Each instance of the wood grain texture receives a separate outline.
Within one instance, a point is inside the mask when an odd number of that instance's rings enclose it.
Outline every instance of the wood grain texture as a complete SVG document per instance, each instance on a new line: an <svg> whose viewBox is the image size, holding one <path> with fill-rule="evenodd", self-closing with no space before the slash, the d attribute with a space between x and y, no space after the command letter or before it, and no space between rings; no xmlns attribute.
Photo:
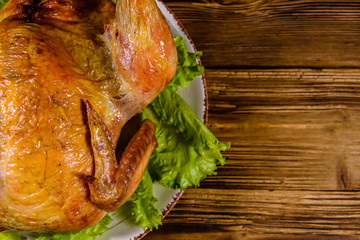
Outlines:
<svg viewBox="0 0 360 240"><path fill-rule="evenodd" d="M170 9L175 13L185 26L198 49L204 52L202 60L205 66L214 68L265 67L360 67L360 62L360 34L359 22L360 18L360 1L311 1L297 0L293 1L279 0L222 0L180 1L172 0L166 2Z"/></svg>
<svg viewBox="0 0 360 240"><path fill-rule="evenodd" d="M347 193L335 191L312 191L256 190L208 190L198 189L188 191L173 211L167 218L161 230L150 234L147 239L179 239L182 233L184 239L276 239L281 237L291 239L302 237L307 240L311 235L313 239L336 237L343 239L350 239L358 236L360 228L358 221L360 214L358 206L360 194L352 192ZM212 205L216 201L216 206Z"/></svg>
<svg viewBox="0 0 360 240"><path fill-rule="evenodd" d="M232 179L226 179L223 185L241 188L274 189L341 190L358 190L360 185L358 174L360 165L359 157L360 143L360 70L320 70L294 69L278 70L207 71L209 86L209 102L211 106L209 113L209 127L221 140L232 142L232 150L237 158L233 161L231 153L227 152L228 162L234 168L220 173L238 177L232 186ZM203 185L207 185L210 180L206 180ZM239 178L239 170L242 174Z"/></svg>
<svg viewBox="0 0 360 240"><path fill-rule="evenodd" d="M209 128L221 141L231 142L232 146L224 155L227 159L226 165L218 168L218 175L209 177L203 181L199 189L188 189L175 207L165 219L162 227L148 235L144 239L192 239L196 240L215 239L295 239L360 239L360 40L360 1L250 0L166 0L167 4L186 27L198 50L203 51L202 61L205 66L209 100Z"/></svg>
<svg viewBox="0 0 360 240"><path fill-rule="evenodd" d="M164 226L148 235L145 239L360 239L360 233L360 91L360 69L325 69L321 70L305 69L244 69L242 70L206 70L209 99L209 127L221 141L232 143L232 147L223 155L228 159L226 165L218 169L218 175L205 179L200 188L187 190L176 206L164 220Z"/></svg>

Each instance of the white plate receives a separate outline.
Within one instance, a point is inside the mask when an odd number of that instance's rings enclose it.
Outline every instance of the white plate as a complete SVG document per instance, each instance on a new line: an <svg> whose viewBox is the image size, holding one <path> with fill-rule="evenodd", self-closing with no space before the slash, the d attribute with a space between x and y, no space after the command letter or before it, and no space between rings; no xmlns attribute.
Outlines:
<svg viewBox="0 0 360 240"><path fill-rule="evenodd" d="M119 213L110 213L111 217L114 219L110 225L111 229L102 236L97 239L101 240L121 240L138 239L148 234L142 228L132 223L129 219L127 210L126 209ZM183 97L197 116L197 117L205 122L207 121L207 95L204 74L188 85L186 88L180 89L178 93ZM157 0L157 4L164 15L170 27L173 36L182 36L186 41L186 46L189 52L195 52L196 50L194 44L183 26L172 12L168 9L164 3L159 0ZM181 196L184 191L176 190L172 190L165 188L160 185L154 185L154 195L158 200L157 205L162 211L163 216L164 218Z"/></svg>

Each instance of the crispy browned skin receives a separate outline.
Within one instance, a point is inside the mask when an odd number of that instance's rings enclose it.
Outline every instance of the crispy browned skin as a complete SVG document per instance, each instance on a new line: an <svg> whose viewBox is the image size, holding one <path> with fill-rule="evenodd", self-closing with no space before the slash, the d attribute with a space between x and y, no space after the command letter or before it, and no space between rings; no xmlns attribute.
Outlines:
<svg viewBox="0 0 360 240"><path fill-rule="evenodd" d="M130 118L151 102L167 84L175 72L177 55L169 28L153 0L120 0L117 6L106 0L11 0L0 12L0 185L0 228L33 231L71 232L96 224L109 211L116 209L131 196L139 182L150 155L156 145L153 123L146 121L131 141L118 164L115 158L114 149L122 127Z"/></svg>

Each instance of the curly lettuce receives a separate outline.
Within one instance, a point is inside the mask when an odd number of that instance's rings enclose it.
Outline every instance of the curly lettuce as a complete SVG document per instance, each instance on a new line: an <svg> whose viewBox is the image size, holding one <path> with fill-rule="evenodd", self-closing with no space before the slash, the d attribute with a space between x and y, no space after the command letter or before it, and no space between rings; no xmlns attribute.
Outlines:
<svg viewBox="0 0 360 240"><path fill-rule="evenodd" d="M202 52L191 53L187 51L185 39L179 36L175 36L174 41L177 49L178 57L178 63L175 75L167 87L170 88L176 92L179 86L183 88L187 86L189 82L194 80L203 73L205 67L199 65L197 61L198 57L202 56Z"/></svg>
<svg viewBox="0 0 360 240"><path fill-rule="evenodd" d="M160 213L159 209L155 207L157 200L153 194L153 182L149 173L147 169L144 173L142 180L134 194L129 201L131 205L133 219L135 223L142 227L144 229L148 229L152 230L154 227L156 230L161 223L162 216Z"/></svg>
<svg viewBox="0 0 360 240"><path fill-rule="evenodd" d="M3 6L9 1L7 0L0 0L0 9L4 7Z"/></svg>
<svg viewBox="0 0 360 240"><path fill-rule="evenodd" d="M22 240L29 236L36 240L79 240L77 239L86 240L96 240L96 237L101 235L106 232L109 228L107 227L112 220L110 216L106 215L100 222L93 226L74 233L67 233L63 234L57 233L29 233L17 231L7 231L0 233L0 239L5 240Z"/></svg>
<svg viewBox="0 0 360 240"><path fill-rule="evenodd" d="M190 186L195 187L199 187L200 181L208 176L216 174L217 163L224 164L225 160L222 156L221 152L227 149L228 145L221 143L197 117L183 99L171 89L167 87L149 107L143 110L142 117L147 118L154 122L157 126L156 135L158 141L158 145L151 157L148 168L154 182L160 183L166 187L174 189L185 189Z"/></svg>

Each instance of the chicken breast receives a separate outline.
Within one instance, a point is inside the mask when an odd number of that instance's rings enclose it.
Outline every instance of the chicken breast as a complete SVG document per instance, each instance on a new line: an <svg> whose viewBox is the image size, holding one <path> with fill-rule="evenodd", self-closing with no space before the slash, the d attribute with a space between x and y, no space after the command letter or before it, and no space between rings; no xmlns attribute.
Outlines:
<svg viewBox="0 0 360 240"><path fill-rule="evenodd" d="M115 158L115 148L122 128L127 121L147 105L163 90L175 73L177 61L176 49L168 26L154 0L120 0L116 5L107 0L10 0L0 12L0 227L6 229L36 231L72 232L94 225L109 211L117 209L132 195L140 181L156 142L154 134L155 126L149 121L145 121L132 139L119 160Z"/></svg>

